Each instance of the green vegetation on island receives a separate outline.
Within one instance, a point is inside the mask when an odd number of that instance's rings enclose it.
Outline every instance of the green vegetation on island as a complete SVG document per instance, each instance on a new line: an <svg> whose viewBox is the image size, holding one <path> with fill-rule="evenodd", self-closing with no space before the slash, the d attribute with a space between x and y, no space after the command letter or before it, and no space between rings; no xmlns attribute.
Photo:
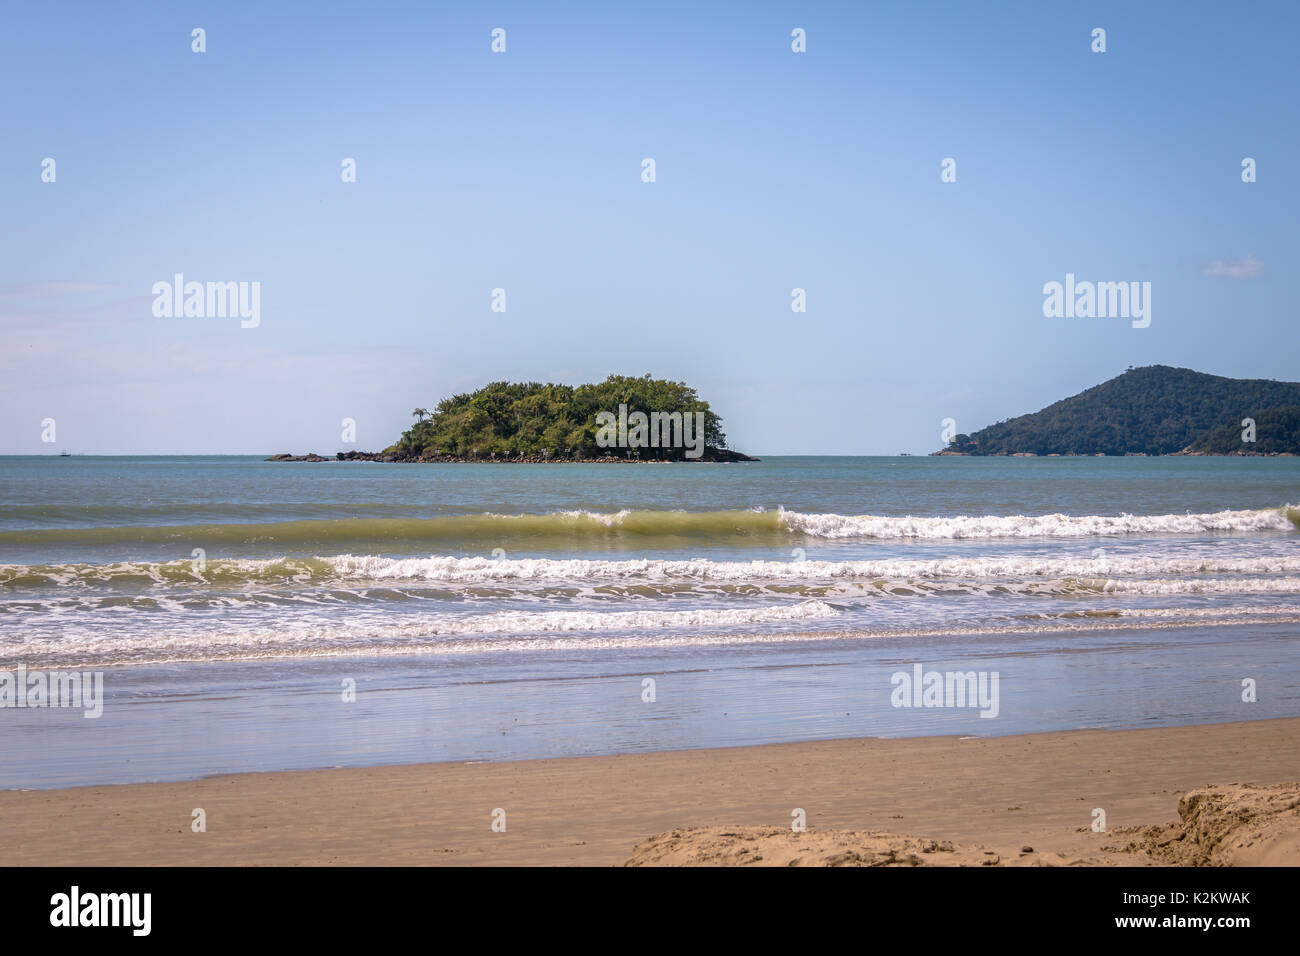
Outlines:
<svg viewBox="0 0 1300 956"><path fill-rule="evenodd" d="M747 460L745 456L725 450L726 439L719 416L687 384L652 378L649 374L639 378L612 375L601 383L576 386L557 384L494 382L470 393L445 398L432 410L414 409L415 423L383 454L391 459L564 460L616 457L643 460ZM637 414L656 415L654 434L636 432ZM617 420L622 406L624 425L601 432L602 413Z"/></svg>
<svg viewBox="0 0 1300 956"><path fill-rule="evenodd" d="M1186 449L1188 454L1220 455L1240 454L1244 448L1259 454L1295 454L1300 452L1300 404L1275 408L1266 408L1242 417L1253 420L1255 442L1243 442L1243 432L1248 431L1239 423L1228 423L1211 430Z"/></svg>
<svg viewBox="0 0 1300 956"><path fill-rule="evenodd" d="M1115 378L1033 413L999 422L970 434L958 434L940 454L999 455L1031 454L1035 455L1300 454L1300 384L1259 379L1234 379L1160 365L1131 369ZM1253 437L1244 424L1247 418L1255 422Z"/></svg>

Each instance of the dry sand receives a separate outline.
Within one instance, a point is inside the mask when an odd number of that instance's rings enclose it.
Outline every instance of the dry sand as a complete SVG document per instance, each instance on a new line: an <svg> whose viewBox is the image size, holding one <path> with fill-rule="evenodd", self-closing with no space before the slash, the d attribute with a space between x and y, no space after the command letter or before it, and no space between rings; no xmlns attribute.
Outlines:
<svg viewBox="0 0 1300 956"><path fill-rule="evenodd" d="M1270 786L1300 781L1299 718L1144 730L1063 732L992 738L852 739L736 748L482 764L439 764L219 776L188 782L0 793L0 839L9 865L482 864L908 864L1296 863L1300 788ZM796 807L805 810L809 831L795 836L789 826ZM193 809L205 809L207 832L191 832ZM1093 808L1106 811L1107 832L1092 832ZM495 808L506 810L506 833L492 832Z"/></svg>
<svg viewBox="0 0 1300 956"><path fill-rule="evenodd" d="M676 830L654 836L636 847L627 865L637 866L1061 866L1160 865L1183 866L1300 866L1300 782L1267 786L1235 785L1194 790L1179 800L1179 819L1171 824L1146 827L1123 827L1109 832L1122 840L1102 843L1100 852L1069 853L1058 851L1040 852L1027 843L1014 854L985 847L888 833L814 829L796 832L790 827L723 827Z"/></svg>

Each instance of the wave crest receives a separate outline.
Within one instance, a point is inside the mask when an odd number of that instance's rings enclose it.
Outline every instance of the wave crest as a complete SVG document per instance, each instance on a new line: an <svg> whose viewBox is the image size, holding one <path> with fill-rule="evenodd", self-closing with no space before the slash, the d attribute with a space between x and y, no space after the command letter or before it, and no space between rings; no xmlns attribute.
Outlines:
<svg viewBox="0 0 1300 956"><path fill-rule="evenodd" d="M1300 525L1300 508L1288 505L1279 508L1176 515L995 515L934 517L916 516L848 515L777 510L687 512L626 510L609 513L578 511L509 515L487 513L426 518L339 518L279 522L37 529L0 531L0 545L23 546L87 545L96 546L149 544L213 550L240 546L276 546L286 551L388 550L426 546L432 550L460 545L467 550L489 550L494 546L578 547L619 541L664 547L718 544L781 544L800 539L953 539L1095 537L1138 535L1180 535L1229 532L1291 531Z"/></svg>

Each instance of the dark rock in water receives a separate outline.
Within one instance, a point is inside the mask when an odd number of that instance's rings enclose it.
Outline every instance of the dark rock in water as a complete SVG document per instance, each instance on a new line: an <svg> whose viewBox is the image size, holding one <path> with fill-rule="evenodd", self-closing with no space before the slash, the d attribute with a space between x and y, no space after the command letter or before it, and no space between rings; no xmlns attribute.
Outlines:
<svg viewBox="0 0 1300 956"><path fill-rule="evenodd" d="M742 462L759 461L759 459L728 449L706 449L705 453L702 460L718 462Z"/></svg>
<svg viewBox="0 0 1300 956"><path fill-rule="evenodd" d="M264 460L268 461L310 462L317 462L337 460L325 457L312 452L301 456L297 456L286 453L278 454Z"/></svg>

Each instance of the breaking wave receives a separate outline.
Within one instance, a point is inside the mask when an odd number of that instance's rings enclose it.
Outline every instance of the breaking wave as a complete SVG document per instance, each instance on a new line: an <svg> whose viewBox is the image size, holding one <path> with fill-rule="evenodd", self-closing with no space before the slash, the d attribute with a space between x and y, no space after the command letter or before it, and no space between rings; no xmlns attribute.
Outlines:
<svg viewBox="0 0 1300 956"><path fill-rule="evenodd" d="M819 514L784 510L712 511L623 511L608 513L577 511L517 515L483 514L422 518L336 518L263 523L232 523L11 530L0 532L0 544L15 546L173 544L217 550L231 546L277 547L286 551L362 549L377 550L427 546L432 550L458 543L468 548L524 542L546 547L627 541L670 545L782 543L797 539L968 539L1196 534L1234 532L1291 531L1300 525L1300 509L1288 504L1279 508L1162 515L995 515L939 517Z"/></svg>
<svg viewBox="0 0 1300 956"><path fill-rule="evenodd" d="M922 581L926 580L1029 581L1052 579L1109 579L1137 576L1161 577L1216 574L1237 575L1300 574L1300 554L1218 558L1132 555L1055 557L1020 555L921 560L899 559L847 561L794 560L775 561L662 560L658 559L612 560L433 556L415 559L347 554L330 557L210 560L201 569L191 561L37 565L0 565L0 590L66 588L199 586L373 584L425 583L466 585L515 584L533 582L629 583L690 582L741 584L859 581Z"/></svg>

